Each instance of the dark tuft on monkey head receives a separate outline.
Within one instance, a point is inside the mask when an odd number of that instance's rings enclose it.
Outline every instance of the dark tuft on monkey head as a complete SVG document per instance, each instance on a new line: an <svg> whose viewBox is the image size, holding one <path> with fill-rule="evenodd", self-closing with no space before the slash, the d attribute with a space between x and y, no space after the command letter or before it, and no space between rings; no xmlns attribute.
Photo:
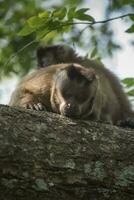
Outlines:
<svg viewBox="0 0 134 200"><path fill-rule="evenodd" d="M37 49L37 56L38 66L39 68L44 67L46 67L53 64L66 63L71 62L71 59L74 63L74 57L76 57L76 54L74 50L70 47L66 45L54 45L52 46L42 46Z"/></svg>
<svg viewBox="0 0 134 200"><path fill-rule="evenodd" d="M67 68L67 73L68 77L72 80L77 79L79 81L83 80L84 78L81 72L80 73L80 69L76 68L73 64L71 65Z"/></svg>

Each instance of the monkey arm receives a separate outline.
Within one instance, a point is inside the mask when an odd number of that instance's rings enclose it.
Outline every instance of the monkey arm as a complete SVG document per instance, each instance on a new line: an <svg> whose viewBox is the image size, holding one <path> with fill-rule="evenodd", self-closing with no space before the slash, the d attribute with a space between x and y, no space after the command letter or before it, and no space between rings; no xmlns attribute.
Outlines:
<svg viewBox="0 0 134 200"><path fill-rule="evenodd" d="M39 100L38 95L37 95L30 91L23 88L18 88L13 94L9 103L10 106L16 106L23 107L28 109L39 110L46 110L46 108L44 104Z"/></svg>

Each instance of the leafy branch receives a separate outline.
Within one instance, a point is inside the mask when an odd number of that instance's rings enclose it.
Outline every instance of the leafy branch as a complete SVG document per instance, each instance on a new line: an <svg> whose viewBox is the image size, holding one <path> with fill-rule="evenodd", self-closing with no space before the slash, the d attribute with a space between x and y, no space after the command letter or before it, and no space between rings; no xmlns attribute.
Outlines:
<svg viewBox="0 0 134 200"><path fill-rule="evenodd" d="M36 34L36 39L39 40L43 39L49 33L53 31L56 31L60 33L68 32L70 31L70 27L70 26L79 25L89 25L89 26L102 23L106 23L114 20L119 19L126 17L130 17L131 20L134 21L134 14L129 13L127 14L111 18L105 20L97 21L90 15L86 14L86 12L90 9L84 8L77 10L75 9L77 8L72 8L68 10L66 8L62 8L60 9L56 9L53 11L45 11L35 16L30 17L26 22L25 26L23 28L19 33L20 36L25 36L34 33ZM128 32L133 32L134 26L133 24L127 31ZM75 21L75 20L79 20L80 21ZM69 28L65 28L68 27L69 27Z"/></svg>
<svg viewBox="0 0 134 200"><path fill-rule="evenodd" d="M35 39L24 46L18 51L14 54L10 56L10 57L4 66L4 67L8 65L11 60L19 53L34 43L39 41L41 40L50 34L51 34L51 38L54 35L50 33L53 33L62 34L70 31L72 26L77 25L88 25L80 32L82 32L86 29L96 24L107 23L114 20L120 19L126 17L130 17L131 20L134 21L134 14L129 13L127 14L111 18L105 20L97 21L90 15L85 13L90 9L88 8L84 8L77 10L75 6L74 8L67 9L65 8L59 8L52 11L45 10L37 15L30 17L26 22L24 26L20 32L17 34L20 36L26 36L35 33L36 36ZM134 32L134 25L133 25L125 32L130 32L128 33ZM79 20L80 21L75 21L75 20Z"/></svg>
<svg viewBox="0 0 134 200"><path fill-rule="evenodd" d="M133 89L134 83L134 78L126 78L122 80L123 85L124 84L127 91L127 93L128 95L133 97L134 95L134 87Z"/></svg>
<svg viewBox="0 0 134 200"><path fill-rule="evenodd" d="M114 20L119 19L126 17L128 17L133 14L126 14L124 15L123 15L111 18L104 20L99 21L87 22L77 22L71 23L67 23L67 25L75 25L80 24L89 25L93 25L102 23L106 23Z"/></svg>

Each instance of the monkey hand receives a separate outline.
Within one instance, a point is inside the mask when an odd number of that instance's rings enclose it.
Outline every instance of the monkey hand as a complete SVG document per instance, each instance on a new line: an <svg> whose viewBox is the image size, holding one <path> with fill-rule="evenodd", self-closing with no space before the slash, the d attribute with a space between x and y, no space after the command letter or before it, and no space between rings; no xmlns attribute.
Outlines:
<svg viewBox="0 0 134 200"><path fill-rule="evenodd" d="M30 109L38 111L46 111L46 110L45 106L41 103L38 103L30 102L23 105L23 107L27 109Z"/></svg>

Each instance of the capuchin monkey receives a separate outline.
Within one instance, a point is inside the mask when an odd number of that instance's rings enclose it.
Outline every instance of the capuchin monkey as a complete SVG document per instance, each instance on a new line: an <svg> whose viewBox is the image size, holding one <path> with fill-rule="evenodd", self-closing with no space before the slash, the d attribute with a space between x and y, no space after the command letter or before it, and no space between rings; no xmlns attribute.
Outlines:
<svg viewBox="0 0 134 200"><path fill-rule="evenodd" d="M99 87L98 78L95 72L91 67L87 69L77 64L58 64L56 65L52 65L48 67L38 70L31 74L26 76L20 83L12 95L9 105L12 106L16 106L23 107L28 109L41 110L45 110L54 112L66 116L79 119L81 118L86 119L91 118L91 114L96 119L101 119L101 110L106 108L102 106L100 97L98 95L99 91ZM104 121L112 121L113 116L103 116ZM107 100L105 106L108 102ZM96 109L98 110L96 113Z"/></svg>
<svg viewBox="0 0 134 200"><path fill-rule="evenodd" d="M53 45L55 46L38 47L37 52L38 68L45 68L50 65L56 64L67 63L77 63L81 65L87 69L93 69L97 78L98 82L98 86L97 93L96 92L97 99L101 99L100 100L97 104L97 100L94 105L96 110L95 115L99 116L101 117L94 118L98 120L98 118L102 120L103 122L107 118L107 121L111 121L113 124L117 124L122 126L125 127L130 127L134 128L134 112L132 111L132 107L129 101L127 96L124 91L118 78L109 70L104 67L103 64L99 64L94 61L89 59L85 57L78 56L74 50L74 49L69 46L65 45ZM70 85L70 90L74 87ZM109 100L109 103L105 103L108 102ZM101 106L101 109L97 109L100 108ZM93 117L92 115L91 120Z"/></svg>
<svg viewBox="0 0 134 200"><path fill-rule="evenodd" d="M86 68L78 64L72 63L67 64L63 63L63 64L52 65L38 70L27 76L22 80L12 95L9 105L23 107L28 109L41 110L45 110L57 113L72 118L78 119L95 120L113 124L115 124L120 120L124 119L126 113L123 113L123 109L127 109L127 112L131 112L129 103L124 93L123 93L126 100L126 108L120 106L120 96L117 96L115 92L111 83L107 77L101 75L92 68Z"/></svg>

